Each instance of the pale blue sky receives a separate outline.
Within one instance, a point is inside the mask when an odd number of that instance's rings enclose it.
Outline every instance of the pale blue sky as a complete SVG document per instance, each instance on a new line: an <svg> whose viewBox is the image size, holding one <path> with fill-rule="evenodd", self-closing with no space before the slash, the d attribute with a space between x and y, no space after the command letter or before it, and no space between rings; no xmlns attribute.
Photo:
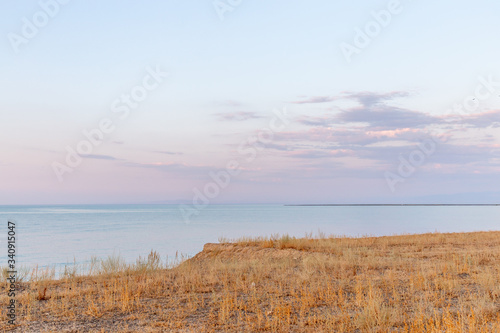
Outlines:
<svg viewBox="0 0 500 333"><path fill-rule="evenodd" d="M212 1L69 1L15 53L9 38L22 34L24 16L30 21L42 10L41 3L55 3L48 1L1 2L0 6L0 87L1 91L0 108L0 201L5 204L64 203L165 202L191 201L195 190L212 181L208 173L222 170L229 160L245 160L236 147L269 125L274 109L288 109L290 123L267 144L253 162L242 162L241 171L211 202L381 202L454 201L499 201L497 186L500 167L500 133L495 124L500 120L500 85L465 118L454 119L448 108L462 102L480 86L479 75L500 82L500 45L498 41L500 3L493 1L468 2L464 1L399 1L400 13L392 15L391 22L347 63L339 44L354 42L355 30L374 20L372 13L387 9L391 1L242 1L220 19ZM114 116L116 129L60 182L54 171L53 162L65 162L66 146L75 147L83 139L82 130L94 128L103 117ZM169 75L124 121L110 111L111 103L143 81L148 69L158 66ZM386 179L387 172L398 176L399 156L407 157L430 132L448 134L450 138L391 191Z"/></svg>

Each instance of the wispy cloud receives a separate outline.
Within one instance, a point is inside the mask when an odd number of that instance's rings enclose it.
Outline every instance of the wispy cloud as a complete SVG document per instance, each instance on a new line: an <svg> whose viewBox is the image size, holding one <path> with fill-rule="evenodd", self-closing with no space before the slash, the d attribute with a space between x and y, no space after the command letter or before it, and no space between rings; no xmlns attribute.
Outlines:
<svg viewBox="0 0 500 333"><path fill-rule="evenodd" d="M200 165L191 165L175 163L143 163L127 162L122 165L126 167L140 168L153 169L162 172L170 173L174 174L179 177L205 177L210 171L214 170L214 166Z"/></svg>
<svg viewBox="0 0 500 333"><path fill-rule="evenodd" d="M370 131L378 131L382 132L403 130L408 129L420 129L433 126L441 126L452 130L466 127L471 128L495 128L500 127L500 110L495 110L467 115L452 114L440 116L435 116L419 111L410 110L393 106L386 103L386 101L394 96L405 96L398 93L371 95L364 92L362 95L358 94L352 94L353 98L360 101L363 105L345 109L335 114L329 114L322 116L302 116L297 118L297 122L304 125L315 127L332 127L349 124L353 126L361 126Z"/></svg>
<svg viewBox="0 0 500 333"><path fill-rule="evenodd" d="M337 177L341 176L358 178L371 177L379 178L382 171L392 169L398 162L400 157L407 156L423 142L435 141L436 153L431 156L425 165L419 171L433 178L443 174L449 175L494 174L499 172L500 161L494 153L500 150L494 129L500 127L500 110L494 110L478 113L461 115L457 114L435 115L420 111L394 105L393 100L410 97L410 93L403 91L385 93L359 92L346 92L337 96L320 96L305 98L295 104L324 103L339 100L354 102L335 107L335 111L318 116L303 115L296 118L296 123L304 126L276 134L272 148L274 157L280 156L301 161L300 170L292 166L287 169L291 176L297 170L297 177Z"/></svg>
<svg viewBox="0 0 500 333"><path fill-rule="evenodd" d="M247 112L239 111L237 112L219 113L215 113L214 116L216 116L219 121L243 121L253 119L259 119L264 117L260 115L255 112Z"/></svg>
<svg viewBox="0 0 500 333"><path fill-rule="evenodd" d="M345 92L337 96L312 96L296 101L291 102L294 104L309 104L326 103L344 99L356 100L362 105L367 107L390 101L397 98L406 97L410 95L410 92L401 91L397 91L385 93L365 92Z"/></svg>
<svg viewBox="0 0 500 333"><path fill-rule="evenodd" d="M92 159L109 160L122 161L122 159L116 158L112 156L108 155L89 154L88 154L86 155L82 155L81 154L82 158Z"/></svg>
<svg viewBox="0 0 500 333"><path fill-rule="evenodd" d="M315 159L320 159L332 157L344 157L353 155L353 151L346 149L326 149L324 150L301 150L293 151L289 152L286 156L294 158Z"/></svg>
<svg viewBox="0 0 500 333"><path fill-rule="evenodd" d="M152 151L155 153L170 155L182 155L185 153L180 152L164 151Z"/></svg>
<svg viewBox="0 0 500 333"><path fill-rule="evenodd" d="M335 97L327 96L313 96L302 100L291 102L294 104L308 104L325 103L334 101L339 98Z"/></svg>
<svg viewBox="0 0 500 333"><path fill-rule="evenodd" d="M419 128L433 124L442 123L442 119L422 112L410 110L389 105L388 102L396 98L409 96L408 92L390 92L385 94L365 92L358 93L345 93L342 98L357 101L360 105L342 110L338 113L332 115L318 116L303 116L298 118L298 122L305 125L329 127L336 125L353 123L360 124L364 124L374 130L392 130L404 128ZM333 100L337 98L330 98Z"/></svg>
<svg viewBox="0 0 500 333"><path fill-rule="evenodd" d="M464 116L459 118L455 117L454 120L455 123L462 123L467 125L471 127L480 128L485 128L489 127L496 128L500 127L500 110L494 110L490 111L474 114Z"/></svg>
<svg viewBox="0 0 500 333"><path fill-rule="evenodd" d="M295 143L314 142L331 147L332 145L343 146L363 146L381 142L400 141L417 142L421 139L429 136L428 131L421 129L415 129L407 128L392 130L371 130L358 126L357 127L337 128L333 127L329 128L320 126L306 130L285 132L277 135L275 139ZM283 141L279 143L283 146Z"/></svg>
<svg viewBox="0 0 500 333"><path fill-rule="evenodd" d="M383 105L374 105L367 107L354 108L342 111L334 117L334 121L341 123L365 123L371 128L375 130L392 130L404 128L421 128L429 125L441 123L442 119L422 112L414 111L386 105L382 104Z"/></svg>
<svg viewBox="0 0 500 333"><path fill-rule="evenodd" d="M396 91L384 93L366 92L357 92L356 93L350 92L344 92L344 99L350 99L357 100L362 106L368 107L380 104L385 103L394 99L404 97L408 97L411 93L404 91Z"/></svg>

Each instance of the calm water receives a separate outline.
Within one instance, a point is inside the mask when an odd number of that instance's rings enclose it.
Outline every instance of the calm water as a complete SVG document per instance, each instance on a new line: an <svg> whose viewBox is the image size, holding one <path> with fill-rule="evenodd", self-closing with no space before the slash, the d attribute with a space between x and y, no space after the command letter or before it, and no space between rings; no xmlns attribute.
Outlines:
<svg viewBox="0 0 500 333"><path fill-rule="evenodd" d="M220 236L232 238L243 236L269 235L277 233L303 236L307 231L316 234L319 229L326 234L349 235L387 235L404 233L476 231L483 230L500 230L500 206L486 207L298 207L278 205L214 205L206 208L188 224L184 223L182 216L177 205L87 205L83 206L0 206L1 234L0 265L5 265L7 257L6 238L8 220L16 222L18 264L28 266L62 265L75 262L86 263L93 255L103 258L117 253L131 263L140 256L146 256L153 248L165 258L175 256L176 251L188 255L194 255L202 249L204 243L217 241Z"/></svg>

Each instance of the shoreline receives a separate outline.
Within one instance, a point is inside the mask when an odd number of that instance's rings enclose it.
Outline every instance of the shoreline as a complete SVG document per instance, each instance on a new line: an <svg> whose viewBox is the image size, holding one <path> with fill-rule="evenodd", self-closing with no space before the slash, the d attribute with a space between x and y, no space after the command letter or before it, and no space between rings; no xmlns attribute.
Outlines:
<svg viewBox="0 0 500 333"><path fill-rule="evenodd" d="M421 331L439 327L462 331L472 327L489 332L500 331L500 230L467 233L434 233L371 237L310 237L298 238L287 236L244 238L229 242L205 244L203 251L173 267L164 267L155 252L137 262L136 266L121 266L119 262L110 260L104 264L108 271L96 271L95 275L66 277L60 280L43 280L19 283L17 332L72 331L157 332L281 331L286 332L336 331ZM0 299L2 316L6 309L5 286ZM0 329L10 328L3 323Z"/></svg>

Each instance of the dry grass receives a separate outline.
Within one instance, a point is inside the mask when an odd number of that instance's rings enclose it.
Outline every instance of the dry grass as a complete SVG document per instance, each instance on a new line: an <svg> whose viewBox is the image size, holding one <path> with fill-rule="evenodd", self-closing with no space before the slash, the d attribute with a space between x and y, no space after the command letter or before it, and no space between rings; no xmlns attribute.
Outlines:
<svg viewBox="0 0 500 333"><path fill-rule="evenodd" d="M128 266L115 256L95 263L91 277L70 272L60 280L34 279L20 284L18 316L18 332L217 332L428 332L500 332L500 231L479 233L433 234L354 238L340 237L308 237L297 239L289 236L242 240L205 245L204 251L172 268L165 268L155 253ZM4 282L0 298L1 316L5 318L7 299ZM0 329L9 329L4 320Z"/></svg>

